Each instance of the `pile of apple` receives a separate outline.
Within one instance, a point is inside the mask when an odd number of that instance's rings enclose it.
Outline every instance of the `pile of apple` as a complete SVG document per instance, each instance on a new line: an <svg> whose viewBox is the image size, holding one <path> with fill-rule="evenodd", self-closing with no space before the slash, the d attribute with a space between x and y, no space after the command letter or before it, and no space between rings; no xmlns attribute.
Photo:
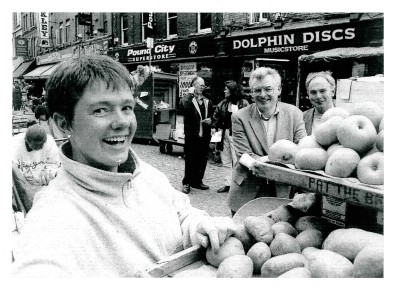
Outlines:
<svg viewBox="0 0 400 294"><path fill-rule="evenodd" d="M383 112L374 102L359 102L343 107L335 107L328 110L322 115L320 124L316 128L312 135L303 138L296 144L288 140L279 140L270 147L269 160L289 164L293 164L296 168L304 170L322 170L328 175L342 178L355 177L362 183L374 185L384 185L384 158L383 154L384 146L384 129Z"/></svg>

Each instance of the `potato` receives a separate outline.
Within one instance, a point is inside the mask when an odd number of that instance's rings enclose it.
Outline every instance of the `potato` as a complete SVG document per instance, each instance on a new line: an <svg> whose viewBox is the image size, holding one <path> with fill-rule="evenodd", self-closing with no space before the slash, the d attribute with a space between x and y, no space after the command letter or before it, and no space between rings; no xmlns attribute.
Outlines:
<svg viewBox="0 0 400 294"><path fill-rule="evenodd" d="M320 250L320 249L313 247L306 247L306 248L302 250L301 254L307 258L307 260L311 258L315 251L316 252Z"/></svg>
<svg viewBox="0 0 400 294"><path fill-rule="evenodd" d="M288 205L280 205L279 207L274 210L270 212L270 217L275 223L281 221L289 222L290 224L294 225L299 217L300 216L300 212L293 208L292 206Z"/></svg>
<svg viewBox="0 0 400 294"><path fill-rule="evenodd" d="M251 278L253 274L253 262L251 258L245 255L235 255L227 258L222 262L218 268L217 273L217 278Z"/></svg>
<svg viewBox="0 0 400 294"><path fill-rule="evenodd" d="M294 196L290 205L294 208L304 213L314 210L315 210L315 206L317 206L317 202L316 200L315 193L299 193Z"/></svg>
<svg viewBox="0 0 400 294"><path fill-rule="evenodd" d="M332 229L332 225L325 220L319 217L315 216L304 216L299 218L295 224L295 227L299 233L308 229L315 229L320 231L323 233L324 237L328 235L331 231Z"/></svg>
<svg viewBox="0 0 400 294"><path fill-rule="evenodd" d="M274 223L271 227L274 233L274 236L278 234L279 233L285 233L294 237L296 237L298 233L297 231L290 223L282 221L281 221Z"/></svg>
<svg viewBox="0 0 400 294"><path fill-rule="evenodd" d="M258 217L265 219L266 220L267 220L271 227L275 222L275 221L271 218L269 214L264 214Z"/></svg>
<svg viewBox="0 0 400 294"><path fill-rule="evenodd" d="M303 255L296 253L290 253L288 254L282 255L270 258L265 262L261 268L261 277L271 278L275 278L292 269L299 267L307 267L308 263L307 259Z"/></svg>
<svg viewBox="0 0 400 294"><path fill-rule="evenodd" d="M250 235L246 229L243 223L241 223L237 225L235 230L232 236L240 240L243 245L245 252L247 252L250 248L252 245L256 243L256 241L253 236Z"/></svg>
<svg viewBox="0 0 400 294"><path fill-rule="evenodd" d="M334 252L328 250L321 249L312 252L309 256L308 260L309 264L308 268L311 272L313 278L347 278L352 277L353 271L353 264L346 258Z"/></svg>
<svg viewBox="0 0 400 294"><path fill-rule="evenodd" d="M366 246L373 243L377 243L383 242L383 235L371 232L356 228L349 228L345 229L338 229L331 232L328 236L323 243L322 248L328 250L335 252L347 258L353 262L358 253Z"/></svg>
<svg viewBox="0 0 400 294"><path fill-rule="evenodd" d="M357 255L354 260L353 277L358 278L382 278L384 269L384 248L383 243L377 243L375 244L368 245L361 250Z"/></svg>
<svg viewBox="0 0 400 294"><path fill-rule="evenodd" d="M288 271L277 277L280 278L311 278L311 273L307 268L303 267L299 267Z"/></svg>
<svg viewBox="0 0 400 294"><path fill-rule="evenodd" d="M269 247L266 243L262 242L258 242L252 246L247 253L247 257L248 256L252 259L254 267L254 271L252 271L256 274L259 274L262 266L270 257L271 259L271 251Z"/></svg>
<svg viewBox="0 0 400 294"><path fill-rule="evenodd" d="M324 241L322 232L319 231L315 229L309 229L304 231L303 231L297 235L295 239L299 243L301 250L306 249L304 248L310 247L321 248L323 241Z"/></svg>
<svg viewBox="0 0 400 294"><path fill-rule="evenodd" d="M269 223L266 219L259 217L253 216L249 216L244 219L244 225L247 231L254 237L256 241L265 243L270 244L273 238L273 232Z"/></svg>
<svg viewBox="0 0 400 294"><path fill-rule="evenodd" d="M234 255L245 255L245 252L242 243L237 238L233 237L229 237L221 246L217 254L215 254L211 248L212 247L208 247L206 251L206 260L212 265L216 267L218 267L224 259Z"/></svg>
<svg viewBox="0 0 400 294"><path fill-rule="evenodd" d="M285 254L292 253L296 253L300 254L301 253L301 249L299 244L294 237L291 236L285 233L278 233L273 240L270 245L272 256L284 255Z"/></svg>

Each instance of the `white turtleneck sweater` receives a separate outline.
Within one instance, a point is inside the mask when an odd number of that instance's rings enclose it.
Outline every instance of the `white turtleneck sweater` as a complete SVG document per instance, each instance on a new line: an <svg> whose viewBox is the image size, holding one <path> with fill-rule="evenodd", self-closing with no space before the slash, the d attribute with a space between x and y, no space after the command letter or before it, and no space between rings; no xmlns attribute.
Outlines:
<svg viewBox="0 0 400 294"><path fill-rule="evenodd" d="M194 231L201 219L209 217L206 213L191 206L188 196L174 189L164 174L141 160L130 150L130 165L134 168L133 172L117 173L97 169L72 160L65 155L70 146L68 142L61 146L62 165L55 179L35 196L34 204L27 216L25 225L21 233L19 243L14 252L13 274L17 276L50 277L66 276L123 277L141 276L142 272L151 267L157 261L190 246Z"/></svg>

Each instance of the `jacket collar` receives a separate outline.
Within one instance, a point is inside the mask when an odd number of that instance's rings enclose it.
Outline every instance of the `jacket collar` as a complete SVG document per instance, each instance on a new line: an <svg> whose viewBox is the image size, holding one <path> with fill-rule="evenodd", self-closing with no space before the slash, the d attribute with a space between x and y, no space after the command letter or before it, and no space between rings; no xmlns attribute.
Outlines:
<svg viewBox="0 0 400 294"><path fill-rule="evenodd" d="M73 178L74 182L86 189L94 192L99 195L111 199L117 197L121 197L121 188L141 172L142 164L136 155L130 147L128 158L126 165L130 165L131 165L131 172L110 172L92 167L73 160L66 155L69 153L71 147L69 141L60 146L60 156L63 168L69 176Z"/></svg>

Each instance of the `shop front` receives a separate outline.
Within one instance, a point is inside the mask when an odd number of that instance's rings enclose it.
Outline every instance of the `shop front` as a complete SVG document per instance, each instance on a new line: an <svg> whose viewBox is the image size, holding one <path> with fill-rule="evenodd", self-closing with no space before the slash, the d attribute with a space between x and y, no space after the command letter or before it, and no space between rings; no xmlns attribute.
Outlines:
<svg viewBox="0 0 400 294"><path fill-rule="evenodd" d="M130 47L119 48L108 51L108 55L125 65L130 72L135 71L139 65L146 66L152 66L154 70L178 75L178 103L180 98L184 96L188 91L192 78L196 76L200 76L204 78L206 85L211 89L208 89L210 98L212 99L213 83L214 36L215 35L207 35L205 36L199 36L182 39L176 39L159 42L154 42L153 48L147 48L146 44L129 46Z"/></svg>
<svg viewBox="0 0 400 294"><path fill-rule="evenodd" d="M383 43L383 18L351 22L349 19L321 25L321 21L316 22L286 23L282 29L276 30L273 26L255 30L243 30L231 32L224 40L224 54L216 54L228 66L220 70L234 72L232 77L237 79L242 86L244 94L249 93L248 80L252 70L260 66L269 66L277 69L282 74L282 101L296 105L297 79L298 60L300 56L337 48L380 47ZM356 65L351 62L331 63L311 63L305 67L303 73L322 70L331 70L335 79L351 77ZM367 75L378 72L383 73L383 63L376 62L363 74Z"/></svg>

